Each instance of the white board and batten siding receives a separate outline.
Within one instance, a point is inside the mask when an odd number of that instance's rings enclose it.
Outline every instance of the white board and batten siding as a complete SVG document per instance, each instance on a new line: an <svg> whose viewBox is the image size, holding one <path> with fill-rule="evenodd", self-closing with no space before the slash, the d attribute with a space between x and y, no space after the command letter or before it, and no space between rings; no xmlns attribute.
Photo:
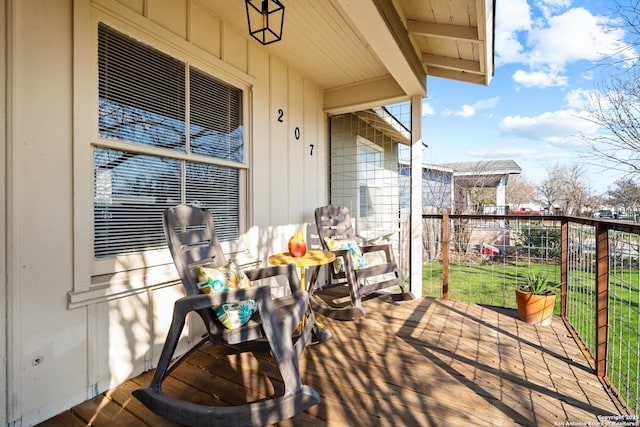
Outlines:
<svg viewBox="0 0 640 427"><path fill-rule="evenodd" d="M79 169L77 156L87 152L88 141L82 137L91 131L97 108L75 89L92 80L97 66L86 59L88 55L77 56L78 43L95 50L95 34L81 40L82 31L94 31L96 17L126 33L142 34L155 48L175 50L198 57L198 63L215 78L217 72L249 87L246 150L248 165L246 227L236 245L229 245L229 250L246 247L266 265L268 255L286 250L286 240L300 227L313 220L313 209L327 201L327 140L322 88L280 58L274 57L248 36L245 28L233 28L196 0L66 0L0 0L0 14L6 10L11 15L2 20L2 32L9 35L7 55L0 55L0 70L8 69L8 93L0 92L9 112L5 145L0 157L7 156L8 201L7 242L12 254L7 258L6 308L0 314L9 332L7 342L0 345L1 354L11 354L0 373L0 404L7 408L0 425L31 425L50 417L155 365L170 321L173 301L182 294L178 285L157 285L176 277L156 273L129 280L118 275L118 283L92 284L90 269L83 261L92 236L91 222L92 168ZM188 338L196 339L200 331L194 327Z"/></svg>

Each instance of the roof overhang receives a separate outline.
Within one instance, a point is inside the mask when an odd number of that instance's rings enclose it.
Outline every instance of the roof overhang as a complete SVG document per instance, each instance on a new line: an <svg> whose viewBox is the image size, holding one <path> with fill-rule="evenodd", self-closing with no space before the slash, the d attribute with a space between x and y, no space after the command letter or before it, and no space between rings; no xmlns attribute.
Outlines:
<svg viewBox="0 0 640 427"><path fill-rule="evenodd" d="M394 141L400 144L407 145L411 145L411 132L400 122L384 107L376 107L376 108L365 110L360 110L354 113L356 117L389 137Z"/></svg>
<svg viewBox="0 0 640 427"><path fill-rule="evenodd" d="M288 64L305 78L317 83L324 92L324 111L333 114L369 109L407 100L414 96L426 97L428 76L448 78L458 81L488 85L493 75L494 0L282 0L286 9L282 40L265 46L260 45L248 35L244 6L237 1L221 0L195 0L240 33L246 34L248 43L252 43Z"/></svg>

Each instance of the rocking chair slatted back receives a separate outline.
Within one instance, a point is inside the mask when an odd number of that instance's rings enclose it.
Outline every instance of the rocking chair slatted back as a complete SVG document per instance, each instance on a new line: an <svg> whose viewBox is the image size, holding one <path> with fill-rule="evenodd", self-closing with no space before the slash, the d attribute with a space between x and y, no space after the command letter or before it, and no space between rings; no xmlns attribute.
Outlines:
<svg viewBox="0 0 640 427"><path fill-rule="evenodd" d="M328 206L327 209L323 209L319 211L320 217L316 216L316 222L317 226L322 228L322 232L321 234L324 238L341 239L356 239L356 237L348 210L344 207L334 206Z"/></svg>
<svg viewBox="0 0 640 427"><path fill-rule="evenodd" d="M170 244L168 245L186 292L190 295L200 294L197 284L197 270L199 266L218 267L226 264L226 259L215 233L212 215L205 210L199 209L168 209L163 214L163 224L165 235Z"/></svg>
<svg viewBox="0 0 640 427"><path fill-rule="evenodd" d="M366 314L362 304L362 298L379 290L395 286L400 287L402 299L413 299L412 295L406 291L403 277L396 263L391 245L386 243L373 245L359 246L360 251L364 254L379 252L383 253L386 261L382 264L356 269L349 250L332 250L337 257L342 257L344 264L344 271L338 273L329 265L329 275L340 283L346 284L350 294L351 305L340 307L331 306L315 298L311 298L311 303L314 310L330 317L341 320L348 320L360 317ZM314 213L319 238L324 250L331 251L326 239L360 241L354 231L351 216L348 209L344 206L328 205L316 209Z"/></svg>

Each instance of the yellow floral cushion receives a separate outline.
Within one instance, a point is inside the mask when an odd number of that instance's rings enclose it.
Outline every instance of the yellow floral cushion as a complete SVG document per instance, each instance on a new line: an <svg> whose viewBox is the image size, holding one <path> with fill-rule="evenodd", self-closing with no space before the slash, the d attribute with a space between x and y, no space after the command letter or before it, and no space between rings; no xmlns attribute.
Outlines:
<svg viewBox="0 0 640 427"><path fill-rule="evenodd" d="M198 285L202 293L224 292L230 289L238 289L251 287L251 282L242 270L237 266L233 260L229 260L226 265L216 268L212 268L200 267L198 273ZM256 301L250 300L227 304L222 305L214 308L216 314L223 325L229 329L235 329L240 327L247 323L258 307Z"/></svg>
<svg viewBox="0 0 640 427"><path fill-rule="evenodd" d="M354 264L354 268L357 269L365 268L368 266L359 246L357 241L348 239L342 240L337 239L325 238L325 241L329 250L349 250ZM339 255L334 262L334 272L339 273L344 272L344 258Z"/></svg>

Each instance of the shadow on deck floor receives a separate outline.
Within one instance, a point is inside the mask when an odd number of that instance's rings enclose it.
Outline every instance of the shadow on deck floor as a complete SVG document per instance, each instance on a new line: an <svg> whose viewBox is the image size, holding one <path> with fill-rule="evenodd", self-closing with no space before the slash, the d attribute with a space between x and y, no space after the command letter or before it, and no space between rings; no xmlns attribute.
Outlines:
<svg viewBox="0 0 640 427"><path fill-rule="evenodd" d="M621 415L600 381L594 374L560 318L556 318L550 327L532 326L518 320L515 311L463 302L429 298L397 302L383 296L365 301L367 316L357 321L344 322L318 317L334 334L334 339L324 344L310 346L305 350L301 362L302 381L314 388L322 398L321 403L285 422L280 426L496 426L551 426L569 422L598 425L598 415ZM267 397L281 392L281 384L276 366L266 357L249 353L241 354L229 347L215 348L208 346L192 355L189 360L174 372L170 388L164 391L203 400L216 394L231 403ZM132 390L150 381L150 373L146 373L40 424L44 427L57 426L176 425L154 415L130 395Z"/></svg>

